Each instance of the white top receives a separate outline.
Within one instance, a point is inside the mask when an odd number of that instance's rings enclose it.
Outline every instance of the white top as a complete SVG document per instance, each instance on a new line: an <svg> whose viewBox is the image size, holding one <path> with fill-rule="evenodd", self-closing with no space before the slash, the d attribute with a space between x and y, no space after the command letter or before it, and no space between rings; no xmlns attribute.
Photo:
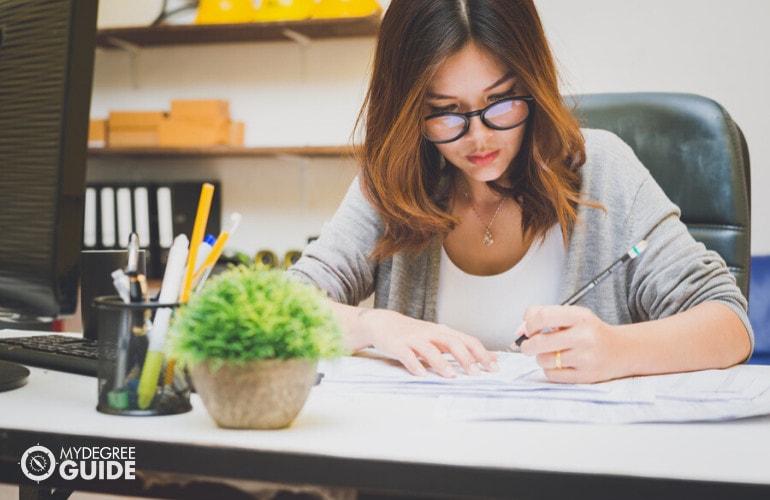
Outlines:
<svg viewBox="0 0 770 500"><path fill-rule="evenodd" d="M441 254L437 301L437 322L476 337L490 350L505 350L513 343L515 330L522 321L524 310L531 305L557 304L561 278L566 252L559 224L549 230L542 242L533 243L523 258L514 266L501 274L489 276L479 276L466 273L453 263L443 248Z"/></svg>

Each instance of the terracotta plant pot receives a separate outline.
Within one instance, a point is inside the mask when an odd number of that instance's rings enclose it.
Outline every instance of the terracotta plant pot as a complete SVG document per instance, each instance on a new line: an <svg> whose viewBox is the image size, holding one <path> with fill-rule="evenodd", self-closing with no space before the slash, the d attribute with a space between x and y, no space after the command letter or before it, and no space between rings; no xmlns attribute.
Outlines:
<svg viewBox="0 0 770 500"><path fill-rule="evenodd" d="M208 363L203 363L192 366L190 372L196 391L200 396L209 414L219 427L241 429L278 429L288 427L294 420L303 406L316 379L317 360L300 359L275 360L274 359L250 361L243 365L225 365L214 371L210 370Z"/></svg>

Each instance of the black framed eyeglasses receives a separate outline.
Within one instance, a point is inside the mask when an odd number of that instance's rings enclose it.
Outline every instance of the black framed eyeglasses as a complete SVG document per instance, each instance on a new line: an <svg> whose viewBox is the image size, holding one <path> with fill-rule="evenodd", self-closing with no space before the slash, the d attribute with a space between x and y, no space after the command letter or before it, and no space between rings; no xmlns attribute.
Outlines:
<svg viewBox="0 0 770 500"><path fill-rule="evenodd" d="M447 143L457 140L468 132L470 125L470 117L479 116L483 124L487 127L494 130L509 130L517 127L525 123L531 113L531 109L534 104L534 98L530 96L517 96L499 100L482 109L465 113L443 112L432 114L424 118L423 135L430 141L437 144Z"/></svg>

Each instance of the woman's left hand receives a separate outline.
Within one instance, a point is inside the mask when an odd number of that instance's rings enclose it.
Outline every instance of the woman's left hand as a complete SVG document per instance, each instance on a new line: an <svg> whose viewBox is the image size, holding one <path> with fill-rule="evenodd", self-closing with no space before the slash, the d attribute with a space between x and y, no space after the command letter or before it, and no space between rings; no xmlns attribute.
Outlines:
<svg viewBox="0 0 770 500"><path fill-rule="evenodd" d="M544 370L546 377L553 382L566 383L591 383L609 380L623 376L622 367L624 362L621 358L622 351L619 337L614 328L601 320L589 309L577 306L538 306L526 308L523 325L516 333L514 339L523 333L530 337L522 343L520 349L523 354L536 356L536 361Z"/></svg>

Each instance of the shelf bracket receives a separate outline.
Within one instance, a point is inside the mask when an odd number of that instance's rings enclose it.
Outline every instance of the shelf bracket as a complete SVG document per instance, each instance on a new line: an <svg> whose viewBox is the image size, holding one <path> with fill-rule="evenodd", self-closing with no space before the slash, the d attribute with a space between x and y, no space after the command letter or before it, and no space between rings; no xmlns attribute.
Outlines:
<svg viewBox="0 0 770 500"><path fill-rule="evenodd" d="M296 31L286 28L281 31L283 35L298 44L300 50L301 78L303 82L307 82L307 51L311 45L312 39Z"/></svg>
<svg viewBox="0 0 770 500"><path fill-rule="evenodd" d="M138 60L140 53L140 47L137 45L116 37L107 38L108 43L128 53L130 68L129 66L131 84L132 88L137 89L139 88L138 75Z"/></svg>
<svg viewBox="0 0 770 500"><path fill-rule="evenodd" d="M288 153L279 153L274 155L275 158L279 160L305 167L311 163L309 158L301 155Z"/></svg>
<svg viewBox="0 0 770 500"><path fill-rule="evenodd" d="M300 45L304 49L308 48L312 41L312 39L294 30L287 28L282 29L282 34L286 37Z"/></svg>

